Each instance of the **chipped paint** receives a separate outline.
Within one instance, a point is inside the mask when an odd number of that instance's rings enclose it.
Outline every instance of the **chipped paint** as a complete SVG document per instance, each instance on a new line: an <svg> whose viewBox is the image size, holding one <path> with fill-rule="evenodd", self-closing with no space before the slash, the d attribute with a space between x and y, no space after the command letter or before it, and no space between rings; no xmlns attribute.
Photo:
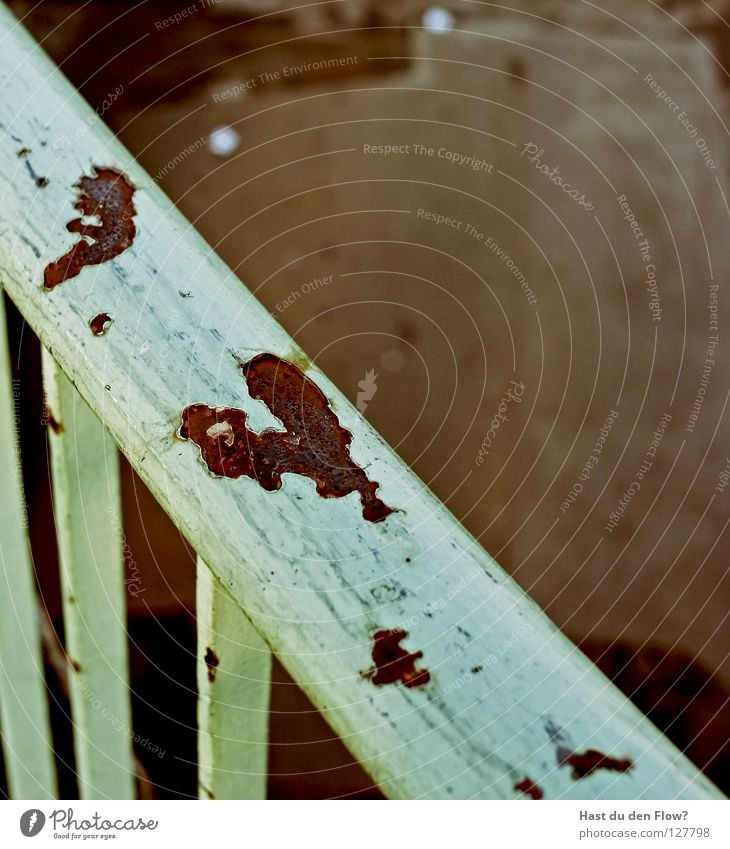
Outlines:
<svg viewBox="0 0 730 849"><path fill-rule="evenodd" d="M112 316L105 312L101 312L92 318L89 323L92 333L96 336L103 336L107 331L113 322Z"/></svg>
<svg viewBox="0 0 730 849"><path fill-rule="evenodd" d="M58 435L62 434L64 432L64 428L61 422L57 421L50 409L46 409L45 419L46 423L55 434Z"/></svg>
<svg viewBox="0 0 730 849"><path fill-rule="evenodd" d="M354 492L359 492L364 519L374 522L383 520L394 511L375 496L379 484L369 480L365 472L352 459L349 452L352 434L341 426L324 393L296 365L270 354L261 354L240 365L251 397L264 402L272 414L284 424L285 432L269 429L256 433L248 429L246 412L240 409L193 404L183 410L179 436L197 443L209 471L217 476L235 478L246 476L255 480L267 491L279 490L282 484L281 476L288 472L313 479L320 497L339 498Z"/></svg>
<svg viewBox="0 0 730 849"><path fill-rule="evenodd" d="M408 636L408 632L398 629L377 631L373 636L372 658L375 665L366 675L378 686L400 682L409 688L423 686L430 681L430 671L423 669L416 670L415 664L424 654L420 651L410 653L399 644Z"/></svg>
<svg viewBox="0 0 730 849"><path fill-rule="evenodd" d="M617 759L606 755L596 750L591 749L579 754L561 746L556 751L558 764L572 767L571 777L575 780L579 780L588 776L600 769L624 773L629 771L634 764L629 758Z"/></svg>
<svg viewBox="0 0 730 849"><path fill-rule="evenodd" d="M211 647L207 647L205 652L204 659L207 669L207 675L209 683L214 683L220 661L218 656Z"/></svg>
<svg viewBox="0 0 730 849"><path fill-rule="evenodd" d="M515 784L514 786L514 790L525 794L534 800L540 800L544 798L544 793L542 789L528 777L525 777L522 781Z"/></svg>
<svg viewBox="0 0 730 849"><path fill-rule="evenodd" d="M79 233L82 238L64 255L47 266L44 273L44 288L50 290L67 280L78 275L85 266L104 263L117 256L132 244L136 231L133 218L136 213L132 200L134 188L121 173L113 169L94 167L95 177L83 176L74 187L80 189L80 197L73 206L85 216L97 216L101 224L84 224L82 218L75 218L66 225L68 232Z"/></svg>
<svg viewBox="0 0 730 849"><path fill-rule="evenodd" d="M552 720L548 720L544 727L551 741L556 744L556 758L559 766L569 765L572 769L571 777L575 780L579 780L590 775L594 772L601 769L624 773L629 771L633 767L633 762L627 758L618 759L604 754L594 749L589 749L581 754L574 751L566 734L562 728Z"/></svg>

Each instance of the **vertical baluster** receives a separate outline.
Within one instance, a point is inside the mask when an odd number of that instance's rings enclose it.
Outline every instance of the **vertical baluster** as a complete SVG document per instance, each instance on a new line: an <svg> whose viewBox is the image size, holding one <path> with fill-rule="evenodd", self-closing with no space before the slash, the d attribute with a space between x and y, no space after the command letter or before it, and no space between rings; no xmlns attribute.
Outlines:
<svg viewBox="0 0 730 849"><path fill-rule="evenodd" d="M14 402L3 296L0 289L0 491L2 495L0 514L0 725L10 796L17 799L51 799L57 796L55 766L42 659L33 570L28 537L22 478L14 414Z"/></svg>
<svg viewBox="0 0 730 849"><path fill-rule="evenodd" d="M115 443L46 350L43 363L45 389L54 425L49 430L52 462L54 507L60 559L66 649L72 666L69 683L80 798L85 799L129 799L134 797L134 776L130 702L118 455Z"/></svg>
<svg viewBox="0 0 730 849"><path fill-rule="evenodd" d="M199 558L197 576L198 692L199 793L202 799L262 799L266 797L269 710L272 657L270 650L239 606L233 601Z"/></svg>

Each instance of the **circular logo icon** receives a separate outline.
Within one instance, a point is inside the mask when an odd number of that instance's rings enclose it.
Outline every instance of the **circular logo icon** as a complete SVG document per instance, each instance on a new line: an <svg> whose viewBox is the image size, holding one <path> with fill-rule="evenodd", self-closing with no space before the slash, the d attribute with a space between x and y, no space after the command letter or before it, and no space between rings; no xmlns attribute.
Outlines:
<svg viewBox="0 0 730 849"><path fill-rule="evenodd" d="M40 809L30 809L23 813L20 819L20 829L22 834L27 837L33 837L40 833L45 824L45 815Z"/></svg>

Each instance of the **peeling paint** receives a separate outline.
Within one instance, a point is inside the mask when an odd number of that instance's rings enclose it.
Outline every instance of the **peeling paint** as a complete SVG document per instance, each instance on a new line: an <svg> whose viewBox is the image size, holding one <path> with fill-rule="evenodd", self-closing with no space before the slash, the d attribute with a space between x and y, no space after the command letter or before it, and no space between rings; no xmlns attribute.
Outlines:
<svg viewBox="0 0 730 849"><path fill-rule="evenodd" d="M430 680L430 672L424 669L416 671L415 662L424 656L421 651L410 653L399 644L408 636L408 632L398 629L377 631L373 636L373 642L372 657L375 667L366 674L376 686L400 682L410 688L426 685Z"/></svg>
<svg viewBox="0 0 730 849"><path fill-rule="evenodd" d="M74 187L80 189L80 196L74 207L86 216L97 216L101 224L84 224L82 218L72 219L66 226L69 232L80 234L81 238L67 253L47 266L44 273L44 288L48 290L79 274L83 267L103 263L117 256L132 244L136 231L133 218L136 213L132 200L134 188L121 173L113 169L94 167L95 177L83 176Z"/></svg>
<svg viewBox="0 0 730 849"><path fill-rule="evenodd" d="M251 397L263 401L273 415L284 424L285 432L269 429L256 433L248 429L246 412L236 408L219 408L194 403L183 410L179 436L198 445L209 471L218 476L233 478L246 476L255 480L267 491L279 490L282 484L281 477L285 472L301 475L314 480L318 495L325 498L339 498L354 492L359 492L364 519L375 523L395 512L375 495L379 484L369 480L364 470L353 461L348 451L353 435L341 426L324 393L296 365L270 354L261 354L239 365Z"/></svg>
<svg viewBox="0 0 730 849"><path fill-rule="evenodd" d="M46 423L56 435L60 435L64 432L64 428L61 422L57 421L50 410L46 410Z"/></svg>
<svg viewBox="0 0 730 849"><path fill-rule="evenodd" d="M107 312L101 312L92 318L89 323L92 333L96 336L102 336L107 332L113 321L112 317Z"/></svg>
<svg viewBox="0 0 730 849"><path fill-rule="evenodd" d="M207 669L207 676L210 683L214 682L216 677L217 671L220 661L218 656L211 647L207 647L205 652L204 659Z"/></svg>
<svg viewBox="0 0 730 849"><path fill-rule="evenodd" d="M597 770L601 769L618 772L627 772L633 767L633 762L629 759L617 759L606 755L596 750L588 750L583 753L579 754L561 746L557 750L557 760L559 765L567 765L573 768L571 776L576 781L590 775Z"/></svg>
<svg viewBox="0 0 730 849"><path fill-rule="evenodd" d="M579 780L601 769L623 773L629 771L633 766L633 762L627 758L618 759L604 754L598 750L590 749L581 754L574 751L563 729L552 720L548 720L544 727L549 737L556 745L556 752L557 762L559 766L567 765L573 768L571 776L574 780Z"/></svg>
<svg viewBox="0 0 730 849"><path fill-rule="evenodd" d="M543 790L529 778L525 777L522 781L515 784L514 786L514 790L525 794L534 800L540 800L544 798Z"/></svg>

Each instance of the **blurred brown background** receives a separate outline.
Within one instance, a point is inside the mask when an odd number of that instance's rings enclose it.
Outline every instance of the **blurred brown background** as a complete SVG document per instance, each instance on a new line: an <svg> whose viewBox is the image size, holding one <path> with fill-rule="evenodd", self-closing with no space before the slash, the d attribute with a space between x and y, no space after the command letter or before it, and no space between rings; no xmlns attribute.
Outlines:
<svg viewBox="0 0 730 849"><path fill-rule="evenodd" d="M722 485L728 459L727 256L727 31L724 2L580 2L440 3L347 0L297 8L276 2L16 2L11 7L97 111L244 282L355 403L370 370L377 376L363 413L504 567L637 703L727 789L728 600L727 549L730 493ZM164 762L146 764L161 796L194 793L194 556L140 482L125 468L125 532L142 590L129 596L136 726L168 747ZM367 779L280 668L272 706L271 796L377 795ZM36 347L18 325L15 346L24 415L27 486L40 582L51 616L58 617L55 556L43 523L52 522ZM512 380L525 388L497 429L489 429ZM609 521L649 455L653 460L614 527ZM592 469L584 470L612 410L618 412ZM651 442L663 416L671 416L654 455ZM709 373L706 350L715 333L720 339ZM576 189L577 201L556 184L556 174ZM635 216L641 240L630 229L627 209ZM701 388L702 403L696 421L690 418ZM63 703L56 721L63 734Z"/></svg>

